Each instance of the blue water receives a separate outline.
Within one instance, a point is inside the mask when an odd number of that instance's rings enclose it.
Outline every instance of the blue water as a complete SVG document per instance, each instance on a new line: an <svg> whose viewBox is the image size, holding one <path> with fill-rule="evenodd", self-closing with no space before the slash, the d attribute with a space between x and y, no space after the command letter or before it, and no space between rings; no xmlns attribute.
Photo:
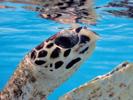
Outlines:
<svg viewBox="0 0 133 100"><path fill-rule="evenodd" d="M97 9L98 17L98 19L97 24L93 26L89 26L92 30L100 34L101 38L97 43L96 49L92 56L87 60L82 65L79 70L75 73L63 84L58 88L49 96L49 100L57 100L59 96L61 96L72 89L84 83L89 81L93 78L99 75L102 75L113 69L114 67L124 61L133 61L133 19L130 19L126 17L117 17L103 11L107 8ZM10 3L8 2L3 4L12 5L18 8L16 9L11 8L9 9L0 9L0 90L2 90L11 76L15 70L18 64L22 59L27 52L28 52L34 47L49 37L62 29L62 28L65 29L70 26L68 25L61 24L50 20L43 19L39 17L37 12L29 11L22 8L20 7L24 4L18 4ZM104 3L98 2L95 4L100 5L101 5L107 2L106 0L102 0L103 2Z"/></svg>

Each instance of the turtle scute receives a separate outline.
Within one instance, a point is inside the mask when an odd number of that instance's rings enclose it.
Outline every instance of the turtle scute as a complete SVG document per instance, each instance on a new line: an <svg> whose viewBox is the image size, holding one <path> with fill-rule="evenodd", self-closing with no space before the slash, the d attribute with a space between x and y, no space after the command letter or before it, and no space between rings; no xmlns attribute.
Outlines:
<svg viewBox="0 0 133 100"><path fill-rule="evenodd" d="M78 34L72 33L64 33L62 34L55 39L55 44L63 48L65 48L65 49L74 47L79 41L79 39Z"/></svg>

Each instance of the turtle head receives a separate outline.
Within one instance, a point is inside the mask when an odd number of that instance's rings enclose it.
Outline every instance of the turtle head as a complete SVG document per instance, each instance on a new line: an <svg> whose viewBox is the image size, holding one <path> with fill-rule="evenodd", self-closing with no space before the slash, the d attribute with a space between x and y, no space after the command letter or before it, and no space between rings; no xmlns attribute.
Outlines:
<svg viewBox="0 0 133 100"><path fill-rule="evenodd" d="M96 41L98 39L98 35L97 35L93 32L89 30L85 27L77 27L79 28L74 28L66 30L63 30L56 34L51 37L44 42L39 45L35 48L33 50L29 55L31 63L35 66L35 71L39 72L39 73L38 77L40 74L40 72L46 74L46 76L53 75L52 77L56 76L57 77L62 77L63 75L67 78L69 75L70 74L78 68L83 61L91 55L94 50ZM47 70L42 70L45 69ZM67 69L68 71L65 70ZM52 72L54 73L51 73ZM66 74L67 73L69 74Z"/></svg>

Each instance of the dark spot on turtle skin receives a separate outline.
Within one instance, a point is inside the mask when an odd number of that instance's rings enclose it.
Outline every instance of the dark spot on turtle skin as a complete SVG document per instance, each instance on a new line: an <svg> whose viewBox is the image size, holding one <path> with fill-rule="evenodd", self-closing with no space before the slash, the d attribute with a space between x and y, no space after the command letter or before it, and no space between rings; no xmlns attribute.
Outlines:
<svg viewBox="0 0 133 100"><path fill-rule="evenodd" d="M71 0L66 2L69 8L74 2L74 0Z"/></svg>
<svg viewBox="0 0 133 100"><path fill-rule="evenodd" d="M49 14L47 14L47 18L51 18L52 19L51 15Z"/></svg>
<svg viewBox="0 0 133 100"><path fill-rule="evenodd" d="M70 68L75 64L81 60L82 59L78 57L78 58L75 59L71 61L67 64L66 69L69 69Z"/></svg>
<svg viewBox="0 0 133 100"><path fill-rule="evenodd" d="M80 6L84 5L86 0L80 0L79 5Z"/></svg>
<svg viewBox="0 0 133 100"><path fill-rule="evenodd" d="M15 79L14 79L13 83L18 86L21 86L23 82L21 79L17 78Z"/></svg>
<svg viewBox="0 0 133 100"><path fill-rule="evenodd" d="M38 50L42 49L44 47L44 43L42 43L39 45L34 49Z"/></svg>
<svg viewBox="0 0 133 100"><path fill-rule="evenodd" d="M13 90L14 96L15 97L19 98L22 94L23 93L21 89L18 88Z"/></svg>
<svg viewBox="0 0 133 100"><path fill-rule="evenodd" d="M117 71L121 68L118 67L114 70Z"/></svg>
<svg viewBox="0 0 133 100"><path fill-rule="evenodd" d="M81 2L85 2L87 0L81 0Z"/></svg>
<svg viewBox="0 0 133 100"><path fill-rule="evenodd" d="M48 52L45 50L43 50L39 52L38 57L46 57Z"/></svg>
<svg viewBox="0 0 133 100"><path fill-rule="evenodd" d="M44 4L43 7L48 7L50 5L48 4Z"/></svg>
<svg viewBox="0 0 133 100"><path fill-rule="evenodd" d="M89 15L89 13L85 11L82 12L82 13L87 16Z"/></svg>
<svg viewBox="0 0 133 100"><path fill-rule="evenodd" d="M72 49L67 49L69 50L64 51L64 57L66 57L70 54L71 50Z"/></svg>
<svg viewBox="0 0 133 100"><path fill-rule="evenodd" d="M60 52L61 52L60 48L56 47L51 54L50 58L51 56L51 58L55 58L59 57Z"/></svg>
<svg viewBox="0 0 133 100"><path fill-rule="evenodd" d="M51 62L50 67L53 67L53 64Z"/></svg>
<svg viewBox="0 0 133 100"><path fill-rule="evenodd" d="M59 61L55 63L55 69L56 69L60 68L63 64L65 62L61 61Z"/></svg>
<svg viewBox="0 0 133 100"><path fill-rule="evenodd" d="M87 47L81 51L80 54L82 54L86 52L89 48L90 47Z"/></svg>
<svg viewBox="0 0 133 100"><path fill-rule="evenodd" d="M78 35L70 35L68 36L60 36L56 39L55 40L55 44L61 47L66 49L67 48L71 48L75 46L79 41L79 39Z"/></svg>
<svg viewBox="0 0 133 100"><path fill-rule="evenodd" d="M61 9L66 9L68 7L63 6L65 7L58 7Z"/></svg>
<svg viewBox="0 0 133 100"><path fill-rule="evenodd" d="M15 85L19 88L21 88L23 84L23 80L22 80L18 78L16 78L16 80L15 78L13 82L14 84Z"/></svg>
<svg viewBox="0 0 133 100"><path fill-rule="evenodd" d="M43 67L48 68L47 64L46 66Z"/></svg>
<svg viewBox="0 0 133 100"><path fill-rule="evenodd" d="M52 72L54 70L52 69L48 70Z"/></svg>
<svg viewBox="0 0 133 100"><path fill-rule="evenodd" d="M35 64L40 65L42 65L46 63L46 61L41 60L37 60L36 59Z"/></svg>
<svg viewBox="0 0 133 100"><path fill-rule="evenodd" d="M84 35L81 35L80 39L80 43L85 43L90 41L90 38Z"/></svg>
<svg viewBox="0 0 133 100"><path fill-rule="evenodd" d="M111 74L115 73L115 71L114 69L112 72L109 73Z"/></svg>
<svg viewBox="0 0 133 100"><path fill-rule="evenodd" d="M55 5L60 6L64 5L65 4L60 2Z"/></svg>
<svg viewBox="0 0 133 100"><path fill-rule="evenodd" d="M112 91L109 95L110 98L114 96L114 93Z"/></svg>
<svg viewBox="0 0 133 100"><path fill-rule="evenodd" d="M122 64L122 67L125 67L130 63L126 62Z"/></svg>
<svg viewBox="0 0 133 100"><path fill-rule="evenodd" d="M82 27L80 27L75 30L78 34L81 30L82 28Z"/></svg>
<svg viewBox="0 0 133 100"><path fill-rule="evenodd" d="M29 81L33 83L36 82L36 78L34 76L30 77L30 80Z"/></svg>
<svg viewBox="0 0 133 100"><path fill-rule="evenodd" d="M54 14L56 15L52 18L58 18L63 15L61 14Z"/></svg>
<svg viewBox="0 0 133 100"><path fill-rule="evenodd" d="M31 53L31 59L35 60L34 59L36 58L36 54L37 54L35 50L34 49Z"/></svg>
<svg viewBox="0 0 133 100"><path fill-rule="evenodd" d="M54 44L53 43L49 43L46 47L47 48L51 48Z"/></svg>

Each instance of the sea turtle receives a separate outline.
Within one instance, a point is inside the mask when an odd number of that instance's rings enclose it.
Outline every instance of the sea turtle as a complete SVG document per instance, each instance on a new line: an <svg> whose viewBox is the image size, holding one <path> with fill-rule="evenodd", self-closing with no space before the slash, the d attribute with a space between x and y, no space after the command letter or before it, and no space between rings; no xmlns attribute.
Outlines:
<svg viewBox="0 0 133 100"><path fill-rule="evenodd" d="M77 28L73 28L65 30L63 30L49 38L44 42L43 42L26 55L9 81L7 85L4 89L0 94L0 100L42 100L42 99L47 97L49 93L50 93L57 87L67 79L72 73L76 71L86 58L88 58L92 53L95 47L96 40L97 40L99 36L96 33L89 30L85 27L79 27Z"/></svg>

